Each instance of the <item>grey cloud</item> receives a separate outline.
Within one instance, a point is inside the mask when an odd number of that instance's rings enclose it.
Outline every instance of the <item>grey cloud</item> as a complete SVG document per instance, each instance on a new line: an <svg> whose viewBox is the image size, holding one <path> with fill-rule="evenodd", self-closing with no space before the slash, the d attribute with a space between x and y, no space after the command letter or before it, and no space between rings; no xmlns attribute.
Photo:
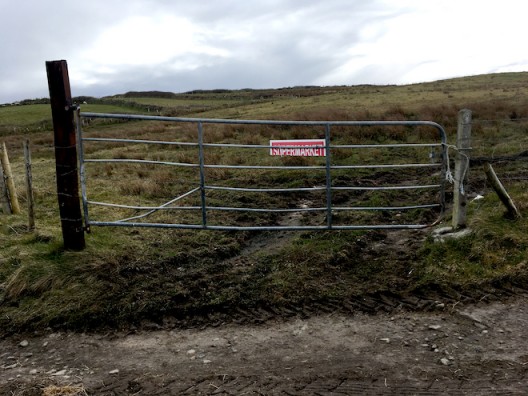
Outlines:
<svg viewBox="0 0 528 396"><path fill-rule="evenodd" d="M369 61L370 54L364 48L364 30L372 29L368 40L374 41L399 32L387 30L390 22L402 16L413 15L417 7L428 8L419 0L264 0L256 2L233 0L197 1L179 0L95 0L80 2L61 0L50 2L39 0L0 0L0 52L3 56L0 66L0 103L27 98L48 96L44 62L53 59L67 59L70 71L78 80L71 83L76 95L103 96L131 90L154 89L178 92L196 89L231 88L271 88L296 85L311 85L326 81L339 84L376 83L397 83L403 74L408 75L421 60L393 59L376 56L374 61ZM106 30L133 16L157 16L170 15L189 21L202 48L193 49L174 57L161 57L164 61L159 64L142 62L142 66L121 65L115 61L105 65L105 59L89 58L95 44ZM446 9L456 9L458 2L454 0L434 1ZM517 64L521 69L526 60L509 59L504 64ZM479 68L501 69L494 58L491 64ZM442 45L443 36L439 36L434 43ZM441 70L445 77L454 71ZM413 42L400 43L411 48ZM173 37L176 49L179 37ZM169 55L172 48L163 48ZM416 32L417 38L426 33Z"/></svg>

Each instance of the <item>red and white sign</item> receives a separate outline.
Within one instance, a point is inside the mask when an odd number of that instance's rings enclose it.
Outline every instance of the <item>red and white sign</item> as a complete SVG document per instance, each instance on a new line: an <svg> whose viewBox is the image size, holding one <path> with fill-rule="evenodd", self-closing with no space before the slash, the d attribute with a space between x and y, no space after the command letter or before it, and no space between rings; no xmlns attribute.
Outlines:
<svg viewBox="0 0 528 396"><path fill-rule="evenodd" d="M322 157L326 156L325 141L324 139L305 139L303 140L270 140L270 155L275 156L317 156Z"/></svg>

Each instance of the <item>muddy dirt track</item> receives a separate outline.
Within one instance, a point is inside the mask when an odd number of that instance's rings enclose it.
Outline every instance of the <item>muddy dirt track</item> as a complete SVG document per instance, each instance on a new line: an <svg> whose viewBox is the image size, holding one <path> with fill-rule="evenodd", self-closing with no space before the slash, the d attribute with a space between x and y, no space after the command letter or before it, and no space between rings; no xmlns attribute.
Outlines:
<svg viewBox="0 0 528 396"><path fill-rule="evenodd" d="M363 395L525 395L528 391L528 295L522 294L499 301L468 304L437 301L434 311L422 312L400 310L372 315L358 313L346 315L341 312L321 314L307 318L272 319L260 324L228 324L200 329L167 329L100 335L49 332L38 335L11 337L0 341L0 395L41 395L49 385L79 385L89 395L161 395L200 394Z"/></svg>

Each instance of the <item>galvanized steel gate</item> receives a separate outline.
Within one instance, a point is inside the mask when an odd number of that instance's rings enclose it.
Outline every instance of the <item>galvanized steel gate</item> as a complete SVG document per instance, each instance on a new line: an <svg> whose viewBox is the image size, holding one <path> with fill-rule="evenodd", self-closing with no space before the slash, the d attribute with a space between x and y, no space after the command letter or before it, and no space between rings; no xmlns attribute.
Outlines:
<svg viewBox="0 0 528 396"><path fill-rule="evenodd" d="M78 110L76 114L83 209L86 229L93 226L161 227L166 228L226 230L326 230L371 229L415 229L427 227L444 213L444 184L447 161L446 133L440 124L427 121L285 121L182 118L119 114L88 113ZM89 196L92 192L87 184L87 167L105 165L111 169L122 164L145 166L167 166L187 172L191 169L197 172L197 185L170 197L160 204L114 203L91 200ZM300 160L289 156L297 146L282 145L282 149L293 149L273 158L269 157L272 144L210 142L206 138L212 125L234 128L229 135L236 134L236 128L278 128L284 135L289 129L302 128L321 139L322 145L314 148L324 150L325 156ZM83 121L98 119L157 121L172 125L196 125L196 141L133 139L84 136ZM116 146L139 145L148 149L153 146L180 150L193 148L196 155L194 161L177 161L164 158L126 158L103 158L87 155L86 144L103 144ZM429 141L408 143L404 141L361 144L347 144L346 139L352 132L343 133L343 129L374 128L402 127L410 135L419 128L432 129ZM230 173L245 171L256 172L293 172L291 181L277 185L258 186L258 182L243 186L233 185L235 179L230 177ZM286 207L256 207L252 205L240 206L240 202L252 202L239 196L245 194L288 194L294 197ZM408 193L412 191L426 200L411 198L413 202L402 202L402 198L390 196L395 205L387 205L387 199L379 204L357 205L355 199L360 194L386 194ZM213 163L219 156L213 156L209 162L207 152L219 149L249 150L249 155L236 157L236 163ZM387 150L422 150L417 157L421 161L386 163ZM355 163L350 159L357 150L374 150L370 158L379 156L380 150L385 150L383 157L385 163ZM107 208L107 214L131 212L123 217L112 220L91 220L91 207ZM313 185L297 185L303 181L298 172L321 173L320 183ZM237 220L245 214L273 216L271 220L258 220L258 224L240 224ZM213 193L234 194L241 199L227 198L227 202L237 202L237 205L220 204L209 196ZM395 181L379 185L369 180L369 172L384 172L386 177ZM277 222L277 216L310 216L313 222ZM435 216L421 216L428 221L408 221L409 217L402 214L411 212L411 216L421 211L430 211ZM166 214L163 221L148 221L153 215L161 213L194 213L195 216L176 215L172 218ZM416 172L427 171L434 181L425 183L414 182ZM218 212L235 213L235 218L215 222L213 214ZM377 212L377 220L363 223L363 218L355 213ZM224 183L212 184L211 172L222 172ZM341 130L339 142L334 141L332 132L337 129ZM302 197L319 192L320 197L313 201ZM406 181L399 178L407 171L415 172ZM174 184L185 184L185 179L174 179ZM344 194L337 203L333 197L338 194ZM265 158L264 164L250 162L259 159ZM289 177L281 175L279 179L283 181ZM259 203L267 201L260 198Z"/></svg>

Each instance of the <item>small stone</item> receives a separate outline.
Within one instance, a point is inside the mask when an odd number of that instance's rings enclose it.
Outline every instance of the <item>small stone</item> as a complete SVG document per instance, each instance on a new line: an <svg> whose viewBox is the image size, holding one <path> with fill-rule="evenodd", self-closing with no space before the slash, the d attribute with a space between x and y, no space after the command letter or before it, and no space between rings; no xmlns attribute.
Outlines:
<svg viewBox="0 0 528 396"><path fill-rule="evenodd" d="M431 330L439 330L441 327L441 325L430 325L428 328Z"/></svg>
<svg viewBox="0 0 528 396"><path fill-rule="evenodd" d="M390 339L388 338L382 338L379 340L387 343L390 343Z"/></svg>
<svg viewBox="0 0 528 396"><path fill-rule="evenodd" d="M59 371L58 371L52 374L54 376L62 376L66 374L67 372L68 371L64 369Z"/></svg>
<svg viewBox="0 0 528 396"><path fill-rule="evenodd" d="M109 372L110 375L114 375L119 373L119 369L115 369L110 371Z"/></svg>
<svg viewBox="0 0 528 396"><path fill-rule="evenodd" d="M47 347L48 345L48 341L44 342L42 345L43 347Z"/></svg>
<svg viewBox="0 0 528 396"><path fill-rule="evenodd" d="M488 334L488 330L484 330L483 329L482 334Z"/></svg>
<svg viewBox="0 0 528 396"><path fill-rule="evenodd" d="M29 344L30 343L26 340L24 340L20 342L19 345L21 347L27 347Z"/></svg>
<svg viewBox="0 0 528 396"><path fill-rule="evenodd" d="M449 359L445 358L441 358L440 361L443 365L447 366L450 365L451 361L450 363Z"/></svg>
<svg viewBox="0 0 528 396"><path fill-rule="evenodd" d="M475 327L480 328L478 329L484 330L488 327L487 326L479 322L473 322Z"/></svg>
<svg viewBox="0 0 528 396"><path fill-rule="evenodd" d="M208 364L212 362L213 361L209 360L206 359L204 360L203 361L204 364Z"/></svg>
<svg viewBox="0 0 528 396"><path fill-rule="evenodd" d="M187 351L187 354L189 355L193 355L197 352L193 349L191 349Z"/></svg>
<svg viewBox="0 0 528 396"><path fill-rule="evenodd" d="M33 369L29 371L29 374L31 375L35 375L39 372L38 371L37 369Z"/></svg>

